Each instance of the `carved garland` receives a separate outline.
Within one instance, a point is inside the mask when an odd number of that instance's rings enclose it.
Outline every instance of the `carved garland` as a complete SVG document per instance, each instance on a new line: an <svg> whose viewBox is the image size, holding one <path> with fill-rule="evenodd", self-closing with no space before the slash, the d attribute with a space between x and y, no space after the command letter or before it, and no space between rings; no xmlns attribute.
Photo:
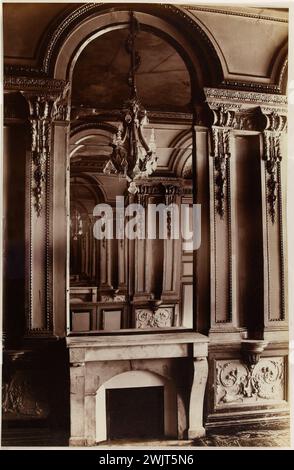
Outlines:
<svg viewBox="0 0 294 470"><path fill-rule="evenodd" d="M232 123L234 118L234 112L222 105L216 109L212 109L214 119L211 131L211 155L214 159L215 181L216 189L215 193L216 203L216 209L221 218L223 218L225 211L226 190L228 182L228 160L231 156L230 149L230 131L229 127Z"/></svg>
<svg viewBox="0 0 294 470"><path fill-rule="evenodd" d="M46 181L46 168L48 159L50 159L51 141L51 125L54 120L69 121L70 117L69 115L68 96L69 84L63 88L62 94L51 94L22 91L23 96L25 97L29 105L30 120L31 128L31 147L33 171L32 174L33 179L32 184L32 190L34 198L34 205L38 218L42 213L42 201L44 193L44 185ZM28 84L30 89L31 80L29 80Z"/></svg>
<svg viewBox="0 0 294 470"><path fill-rule="evenodd" d="M282 133L285 132L287 120L285 115L278 114L275 110L269 114L265 114L266 118L266 127L263 133L263 139L264 153L263 157L266 162L267 182L267 197L268 209L272 224L274 224L276 219L276 211L279 189L279 181L280 163L282 159L281 146L281 141Z"/></svg>

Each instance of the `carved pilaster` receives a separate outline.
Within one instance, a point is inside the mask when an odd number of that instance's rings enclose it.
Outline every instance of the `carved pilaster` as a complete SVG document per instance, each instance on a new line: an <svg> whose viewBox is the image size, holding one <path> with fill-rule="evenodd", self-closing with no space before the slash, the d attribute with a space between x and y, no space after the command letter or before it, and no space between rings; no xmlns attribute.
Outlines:
<svg viewBox="0 0 294 470"><path fill-rule="evenodd" d="M211 205L213 217L211 219L213 238L213 244L212 271L214 274L214 287L212 290L212 304L211 333L214 328L217 330L236 327L235 311L233 309L233 294L232 290L234 269L232 265L232 255L231 194L230 168L231 152L230 143L232 127L239 106L212 102L209 105L213 118L210 133L211 138L210 153L212 160L210 164L210 175Z"/></svg>
<svg viewBox="0 0 294 470"><path fill-rule="evenodd" d="M51 118L54 100L51 97L34 95L23 93L29 104L31 131L31 143L32 163L33 167L32 174L32 192L34 199L34 205L37 215L40 216L42 209L42 201L44 194L44 184L46 180L46 161L50 158L51 122Z"/></svg>
<svg viewBox="0 0 294 470"><path fill-rule="evenodd" d="M30 150L27 154L26 211L26 305L27 331L28 337L51 337L60 320L53 319L53 311L55 316L60 309L54 304L63 305L60 301L58 303L54 301L60 282L56 279L53 290L53 280L58 272L62 273L56 265L56 261L61 257L56 253L53 241L57 225L54 220L55 213L57 217L60 206L65 212L64 201L65 197L61 195L61 205L58 198L57 189L62 185L56 185L56 178L62 177L61 164L66 168L67 143L66 136L69 115L68 110L68 93L69 87L61 80L20 77L5 77L4 86L6 90L20 92L27 101L29 109L29 119L31 134L31 141ZM59 231L58 240L66 239L66 213L58 222ZM66 254L66 246L61 250ZM62 137L59 129L63 128ZM53 214L53 199L55 210ZM60 275L65 279L65 273ZM64 226L64 233L60 232Z"/></svg>
<svg viewBox="0 0 294 470"><path fill-rule="evenodd" d="M276 220L276 211L279 186L279 177L280 163L282 159L281 146L281 141L282 133L286 130L287 119L285 115L278 114L277 112L270 110L269 114L265 108L262 108L266 121L266 126L263 132L263 157L266 162L267 180L267 198L268 210L272 224L274 224Z"/></svg>
<svg viewBox="0 0 294 470"><path fill-rule="evenodd" d="M260 108L263 114L265 124L263 134L263 151L262 176L263 198L264 202L263 221L265 229L264 234L264 290L265 294L264 311L264 338L271 339L271 332L279 330L281 338L287 338L286 305L285 267L284 264L284 214L285 208L283 203L282 178L282 157L283 159L282 141L284 138L287 126L287 122L286 109L275 107L275 108L264 106Z"/></svg>
<svg viewBox="0 0 294 470"><path fill-rule="evenodd" d="M47 93L45 89L43 92L31 91L22 91L23 96L25 97L29 105L30 120L31 128L31 148L33 169L32 174L33 179L32 184L32 191L34 198L34 205L37 215L40 216L42 209L42 200L44 192L44 184L46 181L46 161L50 159L51 143L51 127L53 121L69 121L69 116L68 93L69 87L67 84L59 95L57 91L53 93Z"/></svg>

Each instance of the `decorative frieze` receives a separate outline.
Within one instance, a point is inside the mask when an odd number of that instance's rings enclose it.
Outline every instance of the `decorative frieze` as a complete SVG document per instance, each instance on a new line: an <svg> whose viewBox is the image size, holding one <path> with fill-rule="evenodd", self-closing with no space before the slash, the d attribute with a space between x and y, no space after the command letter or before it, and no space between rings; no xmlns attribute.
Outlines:
<svg viewBox="0 0 294 470"><path fill-rule="evenodd" d="M66 83L64 80L41 77L16 76L14 75L4 75L4 90L25 91L37 93L53 93L59 95L63 93Z"/></svg>
<svg viewBox="0 0 294 470"><path fill-rule="evenodd" d="M220 407L232 404L239 404L266 403L269 401L281 401L285 399L284 380L284 360L281 356L276 358L261 358L259 362L255 365L248 365L238 360L221 360L216 362L216 374L215 378L216 392L216 405Z"/></svg>
<svg viewBox="0 0 294 470"><path fill-rule="evenodd" d="M209 103L213 102L231 104L238 104L245 109L246 107L263 106L275 107L279 106L285 108L287 105L287 97L284 95L273 94L265 93L261 93L253 91L234 90L217 88L204 88L205 93L207 102Z"/></svg>

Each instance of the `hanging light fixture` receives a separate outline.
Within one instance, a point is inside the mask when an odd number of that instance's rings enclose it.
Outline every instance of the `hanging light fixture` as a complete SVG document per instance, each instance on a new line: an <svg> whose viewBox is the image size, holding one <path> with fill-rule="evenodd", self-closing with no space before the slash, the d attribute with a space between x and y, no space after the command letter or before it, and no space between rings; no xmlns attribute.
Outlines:
<svg viewBox="0 0 294 470"><path fill-rule="evenodd" d="M82 218L80 214L76 208L75 207L71 214L70 221L70 226L71 236L74 241L77 241L80 236L83 235L83 222Z"/></svg>
<svg viewBox="0 0 294 470"><path fill-rule="evenodd" d="M130 67L128 75L128 84L130 91L129 98L124 105L122 122L119 126L117 132L113 137L112 145L113 151L103 170L106 175L117 174L126 178L129 183L129 192L135 194L138 189L134 180L147 177L153 173L157 166L157 161L154 128L151 132L148 144L143 134L144 127L149 123L146 110L142 106L137 96L136 79L136 73L140 65L141 59L139 54L135 49L135 39L139 30L139 24L132 11L130 13L130 31L125 44L126 50L130 57Z"/></svg>

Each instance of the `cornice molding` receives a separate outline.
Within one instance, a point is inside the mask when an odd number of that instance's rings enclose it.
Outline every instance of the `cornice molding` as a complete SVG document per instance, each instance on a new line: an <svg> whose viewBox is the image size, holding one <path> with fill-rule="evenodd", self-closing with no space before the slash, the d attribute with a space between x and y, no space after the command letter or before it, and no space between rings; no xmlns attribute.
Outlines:
<svg viewBox="0 0 294 470"><path fill-rule="evenodd" d="M118 109L113 109L113 110L93 108L81 107L77 107L72 109L72 113L71 117L74 122L80 120L81 124L84 120L90 123L92 121L93 123L102 121L97 121L97 119L106 121L107 120L120 121L122 118L122 110ZM192 123L193 117L192 113L179 112L175 111L152 111L148 110L147 112L149 120L152 122L164 122L187 123Z"/></svg>
<svg viewBox="0 0 294 470"><path fill-rule="evenodd" d="M227 79L222 81L220 85L225 89L231 89L243 91L252 91L261 93L282 94L281 81L279 78L279 84L270 83L250 82L244 82L236 80L231 80Z"/></svg>
<svg viewBox="0 0 294 470"><path fill-rule="evenodd" d="M30 77L22 76L4 75L4 91L24 91L28 92L44 94L48 93L57 94L61 94L64 90L67 84L64 80L55 79L42 77Z"/></svg>
<svg viewBox="0 0 294 470"><path fill-rule="evenodd" d="M182 7L188 11L199 11L211 13L217 13L232 16L236 16L249 18L261 20L279 22L288 24L288 19L257 14L231 10L226 10L219 8L213 8L189 5L183 5Z"/></svg>
<svg viewBox="0 0 294 470"><path fill-rule="evenodd" d="M265 106L273 108L280 108L287 112L287 97L284 95L272 94L260 93L251 91L235 90L216 88L209 88L205 87L204 92L206 97L206 101L210 106L215 105L215 106L225 104L240 105L240 107Z"/></svg>

